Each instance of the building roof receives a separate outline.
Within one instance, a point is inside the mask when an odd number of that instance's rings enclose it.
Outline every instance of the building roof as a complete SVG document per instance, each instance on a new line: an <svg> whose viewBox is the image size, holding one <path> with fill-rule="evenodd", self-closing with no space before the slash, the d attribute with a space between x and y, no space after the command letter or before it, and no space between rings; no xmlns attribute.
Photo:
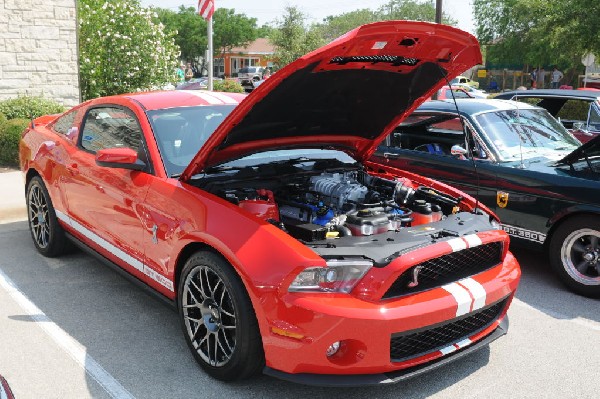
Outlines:
<svg viewBox="0 0 600 399"><path fill-rule="evenodd" d="M227 53L232 54L242 53L245 54L253 54L270 55L274 54L274 45L270 44L269 39L265 38L259 38L249 44L245 47L234 47Z"/></svg>

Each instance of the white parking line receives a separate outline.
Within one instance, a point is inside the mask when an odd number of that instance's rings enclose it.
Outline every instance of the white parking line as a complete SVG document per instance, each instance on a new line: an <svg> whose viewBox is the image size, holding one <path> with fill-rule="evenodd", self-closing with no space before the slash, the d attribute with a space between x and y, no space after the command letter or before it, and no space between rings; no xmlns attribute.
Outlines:
<svg viewBox="0 0 600 399"><path fill-rule="evenodd" d="M595 331L600 331L600 323L590 320L582 318L572 318L568 316L561 313L543 308L534 307L514 297L512 303L518 306L543 313L548 315L556 319L571 322Z"/></svg>
<svg viewBox="0 0 600 399"><path fill-rule="evenodd" d="M126 389L99 364L90 356L86 352L85 347L63 330L50 319L32 302L25 296L11 279L0 269L0 286L4 288L8 293L27 313L34 321L41 328L64 350L85 370L87 374L97 381L112 398L125 399L129 398L134 399L135 397Z"/></svg>

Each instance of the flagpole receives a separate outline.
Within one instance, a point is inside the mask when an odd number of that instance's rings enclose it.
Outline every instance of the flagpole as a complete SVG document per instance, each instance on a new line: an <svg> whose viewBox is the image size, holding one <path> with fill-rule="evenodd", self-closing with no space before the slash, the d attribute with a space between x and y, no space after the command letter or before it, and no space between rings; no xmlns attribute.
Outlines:
<svg viewBox="0 0 600 399"><path fill-rule="evenodd" d="M213 91L213 47L212 21L212 16L208 19L207 24L208 48L208 90Z"/></svg>

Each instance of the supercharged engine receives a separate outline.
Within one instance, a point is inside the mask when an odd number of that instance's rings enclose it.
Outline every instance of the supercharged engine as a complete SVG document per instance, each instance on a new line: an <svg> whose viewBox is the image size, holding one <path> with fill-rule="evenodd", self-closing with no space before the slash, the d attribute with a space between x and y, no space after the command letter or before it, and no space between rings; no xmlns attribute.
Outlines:
<svg viewBox="0 0 600 399"><path fill-rule="evenodd" d="M392 180L371 176L361 171L345 171L341 172L325 172L307 177L297 178L282 184L274 184L267 188L245 188L224 190L220 195L251 213L278 226L296 238L309 242L346 236L364 236L375 235L408 227L436 222L457 211L461 198L455 198L428 187L422 186L416 187L409 179L403 178Z"/></svg>

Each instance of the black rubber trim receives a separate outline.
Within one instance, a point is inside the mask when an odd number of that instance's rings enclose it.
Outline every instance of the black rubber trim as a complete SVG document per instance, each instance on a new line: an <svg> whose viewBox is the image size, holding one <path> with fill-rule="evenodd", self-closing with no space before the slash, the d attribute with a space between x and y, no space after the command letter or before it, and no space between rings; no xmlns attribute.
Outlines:
<svg viewBox="0 0 600 399"><path fill-rule="evenodd" d="M116 272L140 288L151 296L159 300L173 311L177 311L177 306L175 301L168 298L151 287L141 280L129 273L117 264L110 260L68 232L65 232L66 236L79 248L85 252L91 255Z"/></svg>
<svg viewBox="0 0 600 399"><path fill-rule="evenodd" d="M466 355L476 351L488 345L495 340L507 333L509 325L508 316L505 316L496 329L491 333L482 339L471 345L428 363L408 369L393 372L376 374L365 374L357 375L351 374L341 375L319 374L310 374L306 373L294 374L286 373L267 367L263 370L264 374L280 379L300 384L317 386L340 387L355 387L372 385L391 384L419 375L456 360Z"/></svg>

